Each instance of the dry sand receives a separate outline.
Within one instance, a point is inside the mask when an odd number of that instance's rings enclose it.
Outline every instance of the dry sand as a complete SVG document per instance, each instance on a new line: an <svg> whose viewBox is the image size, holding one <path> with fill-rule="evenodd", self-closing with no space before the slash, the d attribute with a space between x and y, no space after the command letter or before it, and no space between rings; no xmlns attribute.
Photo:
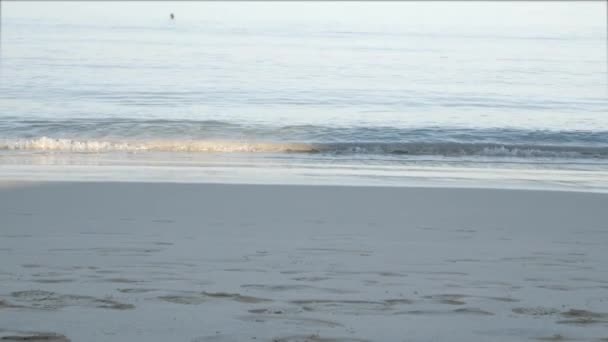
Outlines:
<svg viewBox="0 0 608 342"><path fill-rule="evenodd" d="M439 341L599 340L608 338L608 194L547 191L420 188L112 183L32 183L0 187L0 340L15 341Z"/></svg>

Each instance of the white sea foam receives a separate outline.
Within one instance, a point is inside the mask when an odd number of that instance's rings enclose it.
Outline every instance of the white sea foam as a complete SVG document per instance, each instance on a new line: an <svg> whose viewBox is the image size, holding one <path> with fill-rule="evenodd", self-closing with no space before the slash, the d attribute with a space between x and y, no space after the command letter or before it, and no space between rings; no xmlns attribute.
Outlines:
<svg viewBox="0 0 608 342"><path fill-rule="evenodd" d="M531 159L539 158L608 160L608 147L601 146L539 145L517 144L441 142L347 142L325 143L271 142L236 140L180 140L176 139L154 140L133 140L121 139L95 140L40 137L31 139L6 139L0 142L0 150L29 151L48 151L84 153L98 153L122 151L127 152L178 152L201 153L321 153L335 155L390 155L396 157L401 156L474 157L516 158Z"/></svg>
<svg viewBox="0 0 608 342"><path fill-rule="evenodd" d="M28 150L51 151L80 152L109 152L116 151L139 152L153 151L164 152L237 152L251 153L312 152L314 149L308 144L286 143L244 142L237 141L169 140L135 141L129 141L56 139L45 137L32 139L24 139L6 140L0 144L0 149L9 150Z"/></svg>

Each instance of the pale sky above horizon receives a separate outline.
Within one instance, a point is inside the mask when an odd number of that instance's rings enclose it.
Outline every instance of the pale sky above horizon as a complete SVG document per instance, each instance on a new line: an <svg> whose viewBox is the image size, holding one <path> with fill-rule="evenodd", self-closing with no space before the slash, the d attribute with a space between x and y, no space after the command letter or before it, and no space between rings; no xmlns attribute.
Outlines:
<svg viewBox="0 0 608 342"><path fill-rule="evenodd" d="M251 25L296 24L311 25L360 25L367 28L378 26L382 27L401 26L428 28L455 27L538 28L553 30L606 32L606 3L602 1L435 1L372 2L312 2L226 2L134 1L119 2L75 1L54 2L44 1L34 2L4 1L2 5L2 19L44 19L65 22L100 21L113 24L144 24L167 20L169 13L175 13L177 21L187 23L206 21L225 22L244 26Z"/></svg>

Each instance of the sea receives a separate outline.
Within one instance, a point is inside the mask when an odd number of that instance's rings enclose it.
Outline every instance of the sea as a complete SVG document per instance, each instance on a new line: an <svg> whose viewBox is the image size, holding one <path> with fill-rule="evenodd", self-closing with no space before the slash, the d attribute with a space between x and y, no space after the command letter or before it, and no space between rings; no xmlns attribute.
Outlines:
<svg viewBox="0 0 608 342"><path fill-rule="evenodd" d="M531 188L608 192L608 86L605 2L476 2L322 2L169 2L13 1L0 4L0 180L48 181L55 180L301 184Z"/></svg>

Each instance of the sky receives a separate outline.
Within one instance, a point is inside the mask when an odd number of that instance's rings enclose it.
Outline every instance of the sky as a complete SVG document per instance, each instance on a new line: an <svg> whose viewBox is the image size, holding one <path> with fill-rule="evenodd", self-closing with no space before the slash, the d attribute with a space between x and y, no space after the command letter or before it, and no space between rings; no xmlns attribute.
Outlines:
<svg viewBox="0 0 608 342"><path fill-rule="evenodd" d="M355 2L291 1L247 2L145 1L116 1L112 2L92 1L40 1L36 2L2 1L2 20L27 19L46 20L76 23L88 22L93 23L153 25L157 22L167 21L170 13L175 13L178 22L189 23L217 22L238 27L257 26L296 25L316 27L360 27L366 29L412 28L429 31L451 28L468 28L472 30L481 30L485 28L499 29L507 31L521 29L549 32L579 32L606 35L606 1L600 1L397 1L391 2L363 1Z"/></svg>

